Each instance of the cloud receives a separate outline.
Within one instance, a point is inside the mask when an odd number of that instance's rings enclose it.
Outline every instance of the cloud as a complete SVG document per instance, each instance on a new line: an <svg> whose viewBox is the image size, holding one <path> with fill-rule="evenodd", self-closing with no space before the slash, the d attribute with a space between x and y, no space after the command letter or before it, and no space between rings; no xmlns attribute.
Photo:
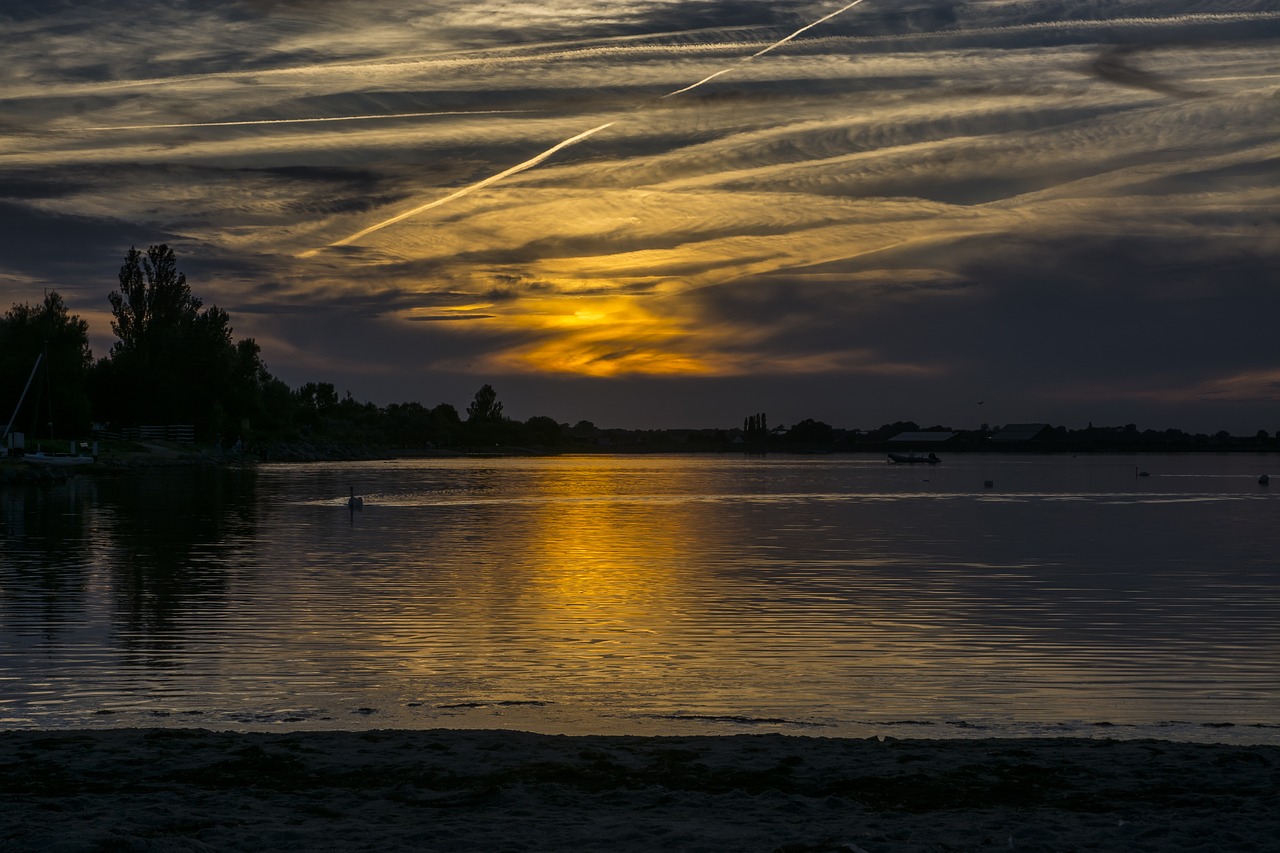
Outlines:
<svg viewBox="0 0 1280 853"><path fill-rule="evenodd" d="M892 406L955 407L983 387L1027 407L1011 421L1083 405L1093 387L1116 408L1244 402L1248 394L1208 388L1264 388L1275 363L1257 336L1233 332L1240 304L1273 310L1280 241L1274 202L1280 158L1273 43L1280 17L1271 4L1097 0L1086 3L803 2L548 0L508 3L293 2L38 3L5 3L7 41L0 49L0 220L7 225L0 297L27 301L50 281L81 288L87 304L101 305L127 247L169 241L202 297L231 311L238 334L254 334L273 368L295 381L343 379L357 395L412 398L425 382L473 391L477 376L510 377L505 395L576 394L625 406L626 394L599 391L602 376L664 401L656 376L698 397L676 414L758 389L782 411L788 391L840 382L841 396L896 419ZM845 12L788 40L800 28L844 7ZM301 259L307 250L347 239L353 242ZM148 43L134 38L135 21L148 20ZM847 402L850 420L876 417Z"/></svg>
<svg viewBox="0 0 1280 853"><path fill-rule="evenodd" d="M1140 50L1134 45L1114 45L1105 47L1087 64L1087 70L1102 79L1121 85L1147 89L1164 94L1180 97L1193 97L1199 94L1170 82L1158 75L1135 67L1129 60L1130 56Z"/></svg>

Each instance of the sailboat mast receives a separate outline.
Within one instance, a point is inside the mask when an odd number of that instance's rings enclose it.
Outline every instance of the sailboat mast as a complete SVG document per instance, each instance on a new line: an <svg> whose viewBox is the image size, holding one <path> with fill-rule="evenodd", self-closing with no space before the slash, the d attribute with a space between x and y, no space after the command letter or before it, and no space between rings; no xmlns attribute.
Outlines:
<svg viewBox="0 0 1280 853"><path fill-rule="evenodd" d="M37 358L36 362L15 408L13 414L6 425L4 434L0 436L1 441L10 433L14 420L15 420L34 378L45 353L41 353Z"/></svg>
<svg viewBox="0 0 1280 853"><path fill-rule="evenodd" d="M47 402L49 414L49 437L52 441L54 437L52 380L51 372L46 366L45 375L45 392L47 396ZM45 346L43 354L47 362L48 345L46 340Z"/></svg>

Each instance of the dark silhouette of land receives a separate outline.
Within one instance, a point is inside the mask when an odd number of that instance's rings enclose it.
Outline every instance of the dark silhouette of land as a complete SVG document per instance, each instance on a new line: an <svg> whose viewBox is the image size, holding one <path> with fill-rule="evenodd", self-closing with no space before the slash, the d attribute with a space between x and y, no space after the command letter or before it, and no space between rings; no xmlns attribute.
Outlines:
<svg viewBox="0 0 1280 853"><path fill-rule="evenodd" d="M482 385L463 417L452 404L395 403L382 407L339 394L331 382L308 382L295 390L269 372L253 339L233 340L229 314L215 306L206 307L192 292L168 245L128 251L118 276L119 288L108 295L117 339L106 356L95 361L89 349L87 322L68 312L59 294L50 291L38 305L16 304L0 318L0 404L7 409L23 399L7 431L24 433L27 449L46 441L57 447L91 438L144 452L159 442L192 443L209 451L204 458L295 460L465 453L667 452L823 453L908 451L943 452L1107 452L1280 451L1280 435L1261 430L1251 436L1192 434L1176 429L1140 429L1134 424L1075 429L1041 423L962 429L900 421L869 429L844 428L811 419L771 427L764 411L744 416L741 427L644 430L598 427L587 420L571 425L544 414L521 421L507 417L492 385ZM36 382L32 370L38 362L46 372ZM34 383L35 395L23 394Z"/></svg>

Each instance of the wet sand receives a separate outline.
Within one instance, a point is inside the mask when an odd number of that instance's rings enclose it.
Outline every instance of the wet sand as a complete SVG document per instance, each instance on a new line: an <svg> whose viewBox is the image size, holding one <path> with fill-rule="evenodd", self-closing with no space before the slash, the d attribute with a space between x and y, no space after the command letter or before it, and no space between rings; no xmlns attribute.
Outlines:
<svg viewBox="0 0 1280 853"><path fill-rule="evenodd" d="M162 851L291 850L385 851L782 851L786 853L971 850L1280 851L1280 747L1073 739L940 740L863 740L761 735L677 737L569 737L493 731L386 731L259 734L196 730L0 731L0 851Z"/></svg>

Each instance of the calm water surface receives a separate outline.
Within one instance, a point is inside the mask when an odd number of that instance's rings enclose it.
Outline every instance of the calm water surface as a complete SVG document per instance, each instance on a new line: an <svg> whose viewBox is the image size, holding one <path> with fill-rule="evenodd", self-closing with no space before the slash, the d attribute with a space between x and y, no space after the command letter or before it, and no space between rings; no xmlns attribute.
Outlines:
<svg viewBox="0 0 1280 853"><path fill-rule="evenodd" d="M1280 457L1231 455L1046 457L951 455L937 467L888 465L881 457L576 457L264 466L250 471L173 471L0 492L0 727L195 725L223 728L507 727L570 733L790 732L834 735L963 736L1055 733L1280 743L1280 492L1256 482ZM362 513L345 508L351 486L366 499Z"/></svg>

